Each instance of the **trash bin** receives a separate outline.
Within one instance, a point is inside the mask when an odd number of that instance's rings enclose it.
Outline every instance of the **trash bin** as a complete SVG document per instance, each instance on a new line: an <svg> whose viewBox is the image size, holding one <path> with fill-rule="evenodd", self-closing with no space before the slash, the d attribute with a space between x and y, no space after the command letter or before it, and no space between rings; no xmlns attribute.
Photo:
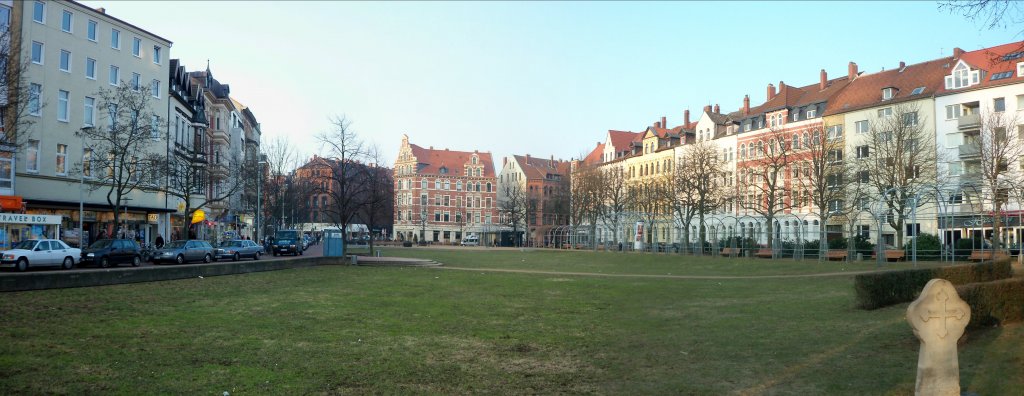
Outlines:
<svg viewBox="0 0 1024 396"><path fill-rule="evenodd" d="M351 254L351 264L354 265L358 265L358 255L353 254L352 256Z"/></svg>

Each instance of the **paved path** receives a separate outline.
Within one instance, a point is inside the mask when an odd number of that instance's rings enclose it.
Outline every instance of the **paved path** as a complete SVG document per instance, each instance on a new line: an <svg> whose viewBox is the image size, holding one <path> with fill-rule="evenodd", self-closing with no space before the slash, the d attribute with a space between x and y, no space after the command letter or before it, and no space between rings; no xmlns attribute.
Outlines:
<svg viewBox="0 0 1024 396"><path fill-rule="evenodd" d="M447 270L489 272L519 273L528 274L583 276L613 277L634 278L688 279L726 280L729 279L763 279L808 278L830 277L837 276L852 276L862 274L872 273L881 271L857 271L807 274L748 276L712 276L690 275L671 275L649 274L617 274L605 273L571 272L541 271L533 270L498 269L490 268L474 268L442 266L437 269Z"/></svg>

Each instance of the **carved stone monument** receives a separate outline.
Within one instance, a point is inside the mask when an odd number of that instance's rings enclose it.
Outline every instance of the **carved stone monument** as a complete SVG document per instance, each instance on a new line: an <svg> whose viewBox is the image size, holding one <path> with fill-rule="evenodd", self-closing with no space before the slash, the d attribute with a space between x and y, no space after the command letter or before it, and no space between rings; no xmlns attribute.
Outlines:
<svg viewBox="0 0 1024 396"><path fill-rule="evenodd" d="M970 307L958 295L953 285L944 279L932 279L927 283L918 299L909 305L906 317L921 344L919 355L916 384L916 395L946 395L957 396L961 395L957 349L957 341L963 334L965 328L970 320Z"/></svg>

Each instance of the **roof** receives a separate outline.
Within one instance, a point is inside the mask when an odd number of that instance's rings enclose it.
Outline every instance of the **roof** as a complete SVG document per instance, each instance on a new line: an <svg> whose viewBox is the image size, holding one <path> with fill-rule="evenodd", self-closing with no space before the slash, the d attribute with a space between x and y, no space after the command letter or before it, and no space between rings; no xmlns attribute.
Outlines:
<svg viewBox="0 0 1024 396"><path fill-rule="evenodd" d="M604 148L604 143L598 143L596 146L582 161L584 165L591 165L599 163L602 161Z"/></svg>
<svg viewBox="0 0 1024 396"><path fill-rule="evenodd" d="M66 2L80 8L105 17L123 24L131 28L136 29L153 37L165 41L169 46L174 43L167 39L120 19L108 14L104 11L100 13L100 9L95 9L73 0L69 0Z"/></svg>
<svg viewBox="0 0 1024 396"><path fill-rule="evenodd" d="M786 108L792 108L825 102L839 93L850 83L848 76L844 76L826 81L826 85L824 89L820 89L820 82L801 87L796 87L780 82L778 89L778 93L771 99L755 107L750 108L746 117L757 115Z"/></svg>
<svg viewBox="0 0 1024 396"><path fill-rule="evenodd" d="M631 147L631 142L641 140L644 132L632 132L626 131L608 130L608 140L610 140L611 144L616 151L623 151Z"/></svg>
<svg viewBox="0 0 1024 396"><path fill-rule="evenodd" d="M1019 83L1024 81L1024 76L1017 76L1017 64L1024 61L1024 41L1020 41L963 53L959 59L968 64L972 69L985 71L981 76L979 84L973 85L966 89L973 89ZM942 86L939 90L939 94L964 91L965 89L944 89L944 75L941 79ZM951 60L950 69L946 71L947 76L956 65L957 59ZM992 81L993 76L1005 73L1010 74L1006 77Z"/></svg>
<svg viewBox="0 0 1024 396"><path fill-rule="evenodd" d="M473 155L477 155L481 164L484 165L484 171L482 177L496 177L492 157L489 152L472 152L454 151L446 149L440 150L423 148L414 144L409 144L413 154L421 166L416 171L421 174L440 174L440 170L443 166L449 170L449 175L454 175L461 176L462 172L463 166L469 164Z"/></svg>
<svg viewBox="0 0 1024 396"><path fill-rule="evenodd" d="M922 98L930 97L943 88L944 82L943 76L949 73L952 56L906 66L901 69L893 69L876 73L860 75L844 90L830 101L828 108L823 115L838 114L891 103L899 103ZM888 100L882 100L882 88L897 88L893 98ZM913 95L914 90L920 87L925 87L919 94Z"/></svg>
<svg viewBox="0 0 1024 396"><path fill-rule="evenodd" d="M569 172L569 162L557 160L531 157L515 155L513 157L528 180L533 179L544 179L550 174L567 175Z"/></svg>

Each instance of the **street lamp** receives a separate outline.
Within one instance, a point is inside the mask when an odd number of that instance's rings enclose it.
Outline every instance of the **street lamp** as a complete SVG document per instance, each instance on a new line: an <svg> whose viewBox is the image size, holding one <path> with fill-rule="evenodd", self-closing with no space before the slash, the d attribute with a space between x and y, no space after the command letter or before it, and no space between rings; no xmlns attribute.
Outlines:
<svg viewBox="0 0 1024 396"><path fill-rule="evenodd" d="M257 177L257 204L255 217L256 239L262 245L260 221L261 207L261 187L263 183L263 166L267 164L266 160L261 160L257 163L259 166L258 171L259 173Z"/></svg>
<svg viewBox="0 0 1024 396"><path fill-rule="evenodd" d="M84 181L85 169L83 163L83 169L81 170L80 179L79 220L78 234L79 240L79 248L84 248L84 235L83 231L84 225ZM83 158L85 153L84 134L92 131L94 127L90 126L84 126L81 130L80 134Z"/></svg>
<svg viewBox="0 0 1024 396"><path fill-rule="evenodd" d="M421 230L419 243L422 245L425 245L425 227L426 217L427 213L426 210L421 210Z"/></svg>

